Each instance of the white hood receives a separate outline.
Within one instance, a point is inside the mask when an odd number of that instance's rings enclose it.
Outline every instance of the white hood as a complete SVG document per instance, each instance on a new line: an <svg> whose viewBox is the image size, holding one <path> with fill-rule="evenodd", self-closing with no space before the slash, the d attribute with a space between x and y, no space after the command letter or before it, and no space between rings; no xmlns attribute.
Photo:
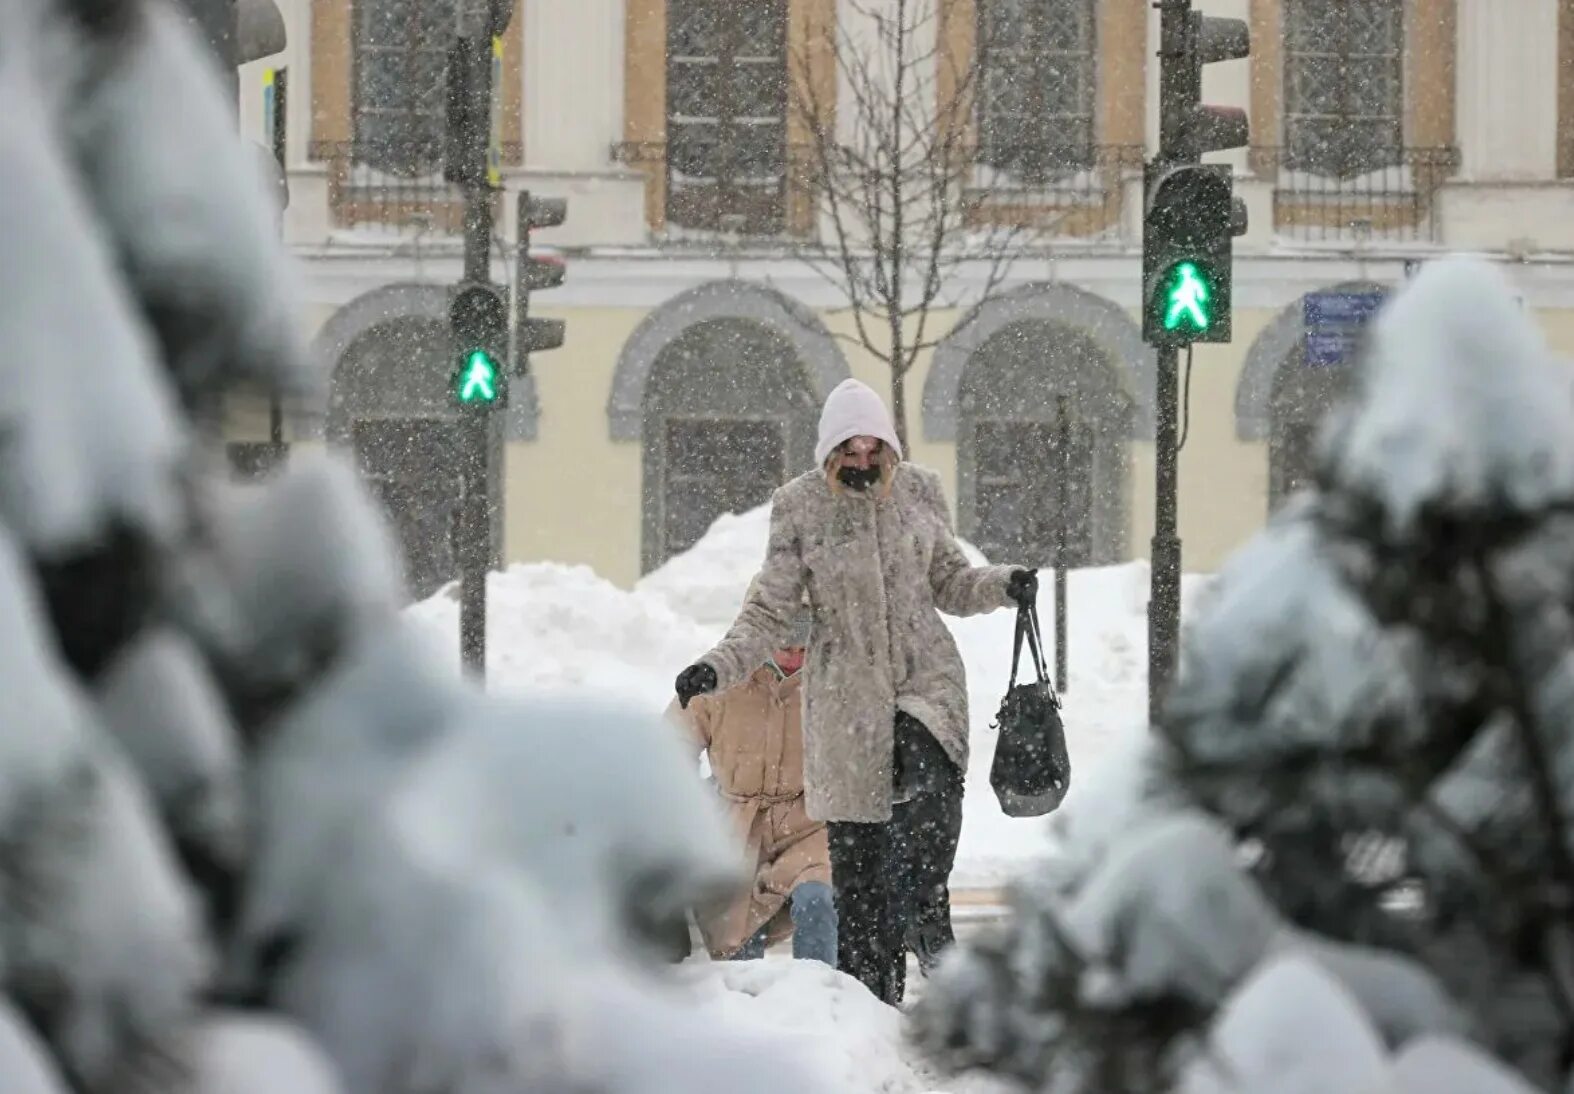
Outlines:
<svg viewBox="0 0 1574 1094"><path fill-rule="evenodd" d="M849 379L839 384L827 398L821 413L817 445L815 450L817 465L823 467L833 451L845 441L858 436L875 436L889 445L899 458L904 455L890 413L878 393L860 381Z"/></svg>

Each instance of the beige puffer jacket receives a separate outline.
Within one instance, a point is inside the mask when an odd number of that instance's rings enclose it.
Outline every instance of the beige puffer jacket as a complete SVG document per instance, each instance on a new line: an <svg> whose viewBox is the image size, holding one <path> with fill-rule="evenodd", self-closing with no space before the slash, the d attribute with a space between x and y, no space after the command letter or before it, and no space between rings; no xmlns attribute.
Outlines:
<svg viewBox="0 0 1574 1094"><path fill-rule="evenodd" d="M762 926L770 926L766 940L772 944L791 935L788 901L794 889L807 882L832 882L825 823L811 820L805 812L800 687L801 673L783 679L772 665L759 668L743 684L721 693L695 698L685 711L674 699L667 717L687 729L695 752L706 751L717 786L741 840L752 873L750 883L729 902L699 911L699 927L713 959L736 953Z"/></svg>
<svg viewBox="0 0 1574 1094"><path fill-rule="evenodd" d="M805 589L814 611L814 626L804 674L805 785L808 814L817 821L884 822L891 814L894 719L899 709L924 724L964 772L968 757L968 692L960 653L938 612L965 617L1010 605L1005 590L1012 566L971 567L954 538L938 475L903 462L896 467L889 496L879 491L832 491L822 471L808 472L774 492L766 560L731 630L703 660L717 672L719 689L731 688L755 670L788 637Z"/></svg>

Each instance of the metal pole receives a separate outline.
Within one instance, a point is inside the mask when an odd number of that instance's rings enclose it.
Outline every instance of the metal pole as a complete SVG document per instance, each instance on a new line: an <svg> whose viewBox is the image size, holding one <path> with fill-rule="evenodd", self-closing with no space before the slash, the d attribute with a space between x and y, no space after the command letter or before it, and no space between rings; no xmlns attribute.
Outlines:
<svg viewBox="0 0 1574 1094"><path fill-rule="evenodd" d="M1068 579L1067 575L1070 510L1070 480L1071 472L1070 443L1071 435L1066 396L1057 396L1058 408L1058 443L1060 458L1058 493L1059 514L1055 564L1055 666L1057 691L1063 695L1069 690L1068 660L1068 608L1067 601Z"/></svg>
<svg viewBox="0 0 1574 1094"><path fill-rule="evenodd" d="M484 682L486 671L486 583L491 557L490 503L491 463L491 411L477 409L460 413L460 447L463 470L463 494L461 504L459 561L461 568L460 611L461 664L479 681ZM467 281L489 281L492 222L491 191L484 174L464 184L464 247L463 278ZM491 104L491 72L490 63L472 63L468 93L476 97L477 104ZM489 38L476 36L462 40L467 49L489 50ZM480 154L484 160L489 133L478 127L471 136L482 144Z"/></svg>
<svg viewBox="0 0 1574 1094"><path fill-rule="evenodd" d="M1177 528L1178 459L1178 350L1172 346L1157 348L1155 488L1155 521L1151 549L1151 583L1149 617L1149 723L1157 724L1174 668L1179 634L1181 546Z"/></svg>

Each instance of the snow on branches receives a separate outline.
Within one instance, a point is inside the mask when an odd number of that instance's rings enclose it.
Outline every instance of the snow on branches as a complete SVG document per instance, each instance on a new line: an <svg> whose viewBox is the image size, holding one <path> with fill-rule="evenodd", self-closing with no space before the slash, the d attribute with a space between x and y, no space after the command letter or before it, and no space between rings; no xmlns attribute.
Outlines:
<svg viewBox="0 0 1574 1094"><path fill-rule="evenodd" d="M1566 728L1574 718L1574 408L1563 371L1494 268L1472 260L1433 263L1380 314L1353 400L1332 413L1322 435L1316 488L1295 499L1221 570L1203 613L1187 627L1180 672L1155 735L1133 759L1141 774L1112 782L1128 799L1095 808L1136 823L1065 825L1071 867L1021 890L1016 920L1002 935L957 956L914 1020L919 1038L954 1066L985 1066L1055 1091L1521 1091L1531 1087L1492 1055L1541 1084L1562 1084L1574 1059L1574 848L1574 753Z"/></svg>
<svg viewBox="0 0 1574 1094"><path fill-rule="evenodd" d="M273 479L244 487L218 482L206 447L222 397L245 384L288 398L310 382L268 206L192 30L156 0L22 0L0 8L0 89L14 107L0 119L0 533L0 1089L10 1094L471 1094L838 1091L840 1085L793 1058L789 1043L731 1029L658 978L647 939L739 876L725 824L658 711L501 701L450 679L398 617L397 561L374 507L346 468L297 456Z"/></svg>

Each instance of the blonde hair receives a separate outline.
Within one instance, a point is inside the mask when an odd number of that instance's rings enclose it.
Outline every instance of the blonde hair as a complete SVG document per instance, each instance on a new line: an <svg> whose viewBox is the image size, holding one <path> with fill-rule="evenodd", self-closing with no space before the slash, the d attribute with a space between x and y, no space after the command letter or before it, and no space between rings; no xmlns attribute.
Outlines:
<svg viewBox="0 0 1574 1094"><path fill-rule="evenodd" d="M895 470L900 460L894 448L889 443L882 443L881 449L875 458L880 470L880 497L889 497L893 487ZM825 463L825 473L828 484L833 493L840 494L846 489L839 479L838 473L842 467L845 456L842 446L838 445L832 452Z"/></svg>

